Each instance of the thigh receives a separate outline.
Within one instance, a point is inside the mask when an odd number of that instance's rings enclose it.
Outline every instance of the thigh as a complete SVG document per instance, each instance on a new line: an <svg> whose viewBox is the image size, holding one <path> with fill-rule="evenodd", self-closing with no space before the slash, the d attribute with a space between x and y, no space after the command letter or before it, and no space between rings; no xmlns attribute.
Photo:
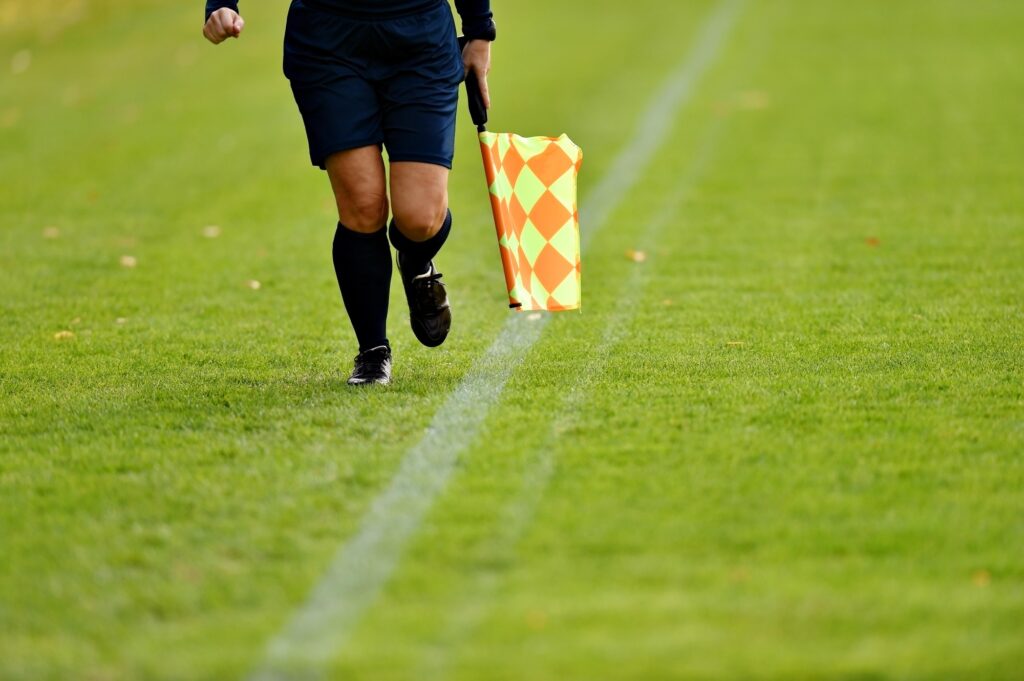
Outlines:
<svg viewBox="0 0 1024 681"><path fill-rule="evenodd" d="M377 231L387 220L388 214L385 169L379 145L371 145L334 153L325 160L325 166L335 195L340 221L351 229L363 232Z"/></svg>
<svg viewBox="0 0 1024 681"><path fill-rule="evenodd" d="M349 76L339 76L330 81L311 86L298 86L293 82L292 87L294 96L303 120L308 142L311 164L326 170L326 159L334 153L366 146L379 146L385 140L381 125L380 108L372 87L359 77Z"/></svg>
<svg viewBox="0 0 1024 681"><path fill-rule="evenodd" d="M417 81L404 90L401 98L386 102L382 119L384 144L392 161L427 163L451 169L454 155L458 93L458 85L443 88Z"/></svg>
<svg viewBox="0 0 1024 681"><path fill-rule="evenodd" d="M382 123L385 146L392 161L428 163L450 168L453 160L458 94L464 71L450 9L446 3L440 3L436 9L416 16L390 22L383 28L395 55L375 83L382 106Z"/></svg>
<svg viewBox="0 0 1024 681"><path fill-rule="evenodd" d="M325 168L327 157L337 152L382 143L384 138L381 122L381 104L366 68L366 59L358 52L366 39L365 26L306 6L299 0L291 5L286 29L284 47L284 72L289 81L304 123L309 145L310 159L314 165Z"/></svg>

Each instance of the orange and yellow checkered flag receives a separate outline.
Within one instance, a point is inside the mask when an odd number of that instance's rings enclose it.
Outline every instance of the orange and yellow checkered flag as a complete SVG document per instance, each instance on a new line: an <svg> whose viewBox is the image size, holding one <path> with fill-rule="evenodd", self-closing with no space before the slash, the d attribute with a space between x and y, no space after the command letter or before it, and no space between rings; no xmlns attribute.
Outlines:
<svg viewBox="0 0 1024 681"><path fill-rule="evenodd" d="M566 136L525 138L511 133L493 133L486 130L488 114L475 73L471 70L466 76L467 101L473 122L477 127L510 307L525 310L557 311L579 309L581 305L580 225L577 198L577 180L582 161L582 150ZM460 44L465 46L466 38L460 38Z"/></svg>
<svg viewBox="0 0 1024 681"><path fill-rule="evenodd" d="M526 310L556 311L578 309L581 303L581 272L579 218L577 202L577 177L582 161L582 151L566 136L525 138L514 134L480 131L479 137L504 273L511 307Z"/></svg>

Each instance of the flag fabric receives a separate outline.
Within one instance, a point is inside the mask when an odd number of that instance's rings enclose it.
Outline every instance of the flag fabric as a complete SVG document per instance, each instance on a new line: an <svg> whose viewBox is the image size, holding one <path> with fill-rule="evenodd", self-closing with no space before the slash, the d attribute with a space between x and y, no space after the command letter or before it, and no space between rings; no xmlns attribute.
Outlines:
<svg viewBox="0 0 1024 681"><path fill-rule="evenodd" d="M581 304L581 271L579 217L577 201L577 176L582 163L582 151L565 135L558 137L523 137L510 133L496 133L480 130L479 137L509 299L510 307L525 310L557 311L579 309Z"/></svg>

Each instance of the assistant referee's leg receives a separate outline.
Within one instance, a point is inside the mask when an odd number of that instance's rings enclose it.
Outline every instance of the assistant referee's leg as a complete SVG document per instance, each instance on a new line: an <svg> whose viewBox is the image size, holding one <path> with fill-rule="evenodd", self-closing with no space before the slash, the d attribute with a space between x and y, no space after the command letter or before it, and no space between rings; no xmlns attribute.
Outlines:
<svg viewBox="0 0 1024 681"><path fill-rule="evenodd" d="M339 152L328 157L325 163L337 204L339 220L333 244L333 261L342 297L362 352L380 346L389 346L386 328L392 266L386 228L389 212L384 164L379 146L372 145Z"/></svg>
<svg viewBox="0 0 1024 681"><path fill-rule="evenodd" d="M396 161L391 163L391 202L393 213L391 240L399 254L403 275L413 276L423 273L446 241L451 225L451 219L448 207L448 185L449 169L441 165L420 162Z"/></svg>

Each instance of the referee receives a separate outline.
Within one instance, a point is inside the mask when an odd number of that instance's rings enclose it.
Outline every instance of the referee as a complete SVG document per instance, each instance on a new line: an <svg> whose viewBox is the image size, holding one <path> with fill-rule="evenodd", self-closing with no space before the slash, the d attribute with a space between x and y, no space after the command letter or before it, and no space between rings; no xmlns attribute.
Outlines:
<svg viewBox="0 0 1024 681"><path fill-rule="evenodd" d="M388 239L397 251L397 264L409 307L412 330L421 343L432 348L444 342L452 321L444 283L432 262L450 234L452 217L448 207L447 184L453 157L458 88L469 70L478 77L486 107L490 105L486 81L495 31L489 0L454 0L468 43L460 50L452 13L446 0L291 0L284 42L284 68L306 128L311 162L327 172L335 196L339 218L333 243L333 261L341 294L360 346L348 384L389 384L392 355L386 327L392 265ZM215 44L240 36L245 25L235 0L207 0L204 36ZM390 166L390 201L381 147L387 147Z"/></svg>

